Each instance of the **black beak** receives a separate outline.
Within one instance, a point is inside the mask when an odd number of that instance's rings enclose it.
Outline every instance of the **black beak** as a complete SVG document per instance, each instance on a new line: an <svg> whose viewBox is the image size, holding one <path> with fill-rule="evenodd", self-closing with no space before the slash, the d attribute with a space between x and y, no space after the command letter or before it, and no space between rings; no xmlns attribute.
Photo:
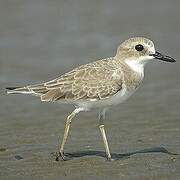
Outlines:
<svg viewBox="0 0 180 180"><path fill-rule="evenodd" d="M150 56L152 56L156 59L157 59L164 61L171 62L175 62L177 61L169 56L164 55L156 51L155 54L150 54Z"/></svg>

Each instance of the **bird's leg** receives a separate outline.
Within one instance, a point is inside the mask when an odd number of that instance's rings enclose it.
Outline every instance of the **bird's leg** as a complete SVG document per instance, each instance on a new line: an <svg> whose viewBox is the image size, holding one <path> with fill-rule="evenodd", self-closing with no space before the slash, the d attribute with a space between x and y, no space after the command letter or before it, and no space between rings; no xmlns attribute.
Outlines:
<svg viewBox="0 0 180 180"><path fill-rule="evenodd" d="M103 109L103 110L99 112L99 128L102 135L103 140L105 148L106 156L107 156L107 160L111 160L111 156L108 143L107 140L104 126L104 122L103 122L105 118L105 113L106 109Z"/></svg>
<svg viewBox="0 0 180 180"><path fill-rule="evenodd" d="M56 160L57 162L59 159L60 156L63 160L66 160L64 153L64 146L66 142L68 135L70 127L71 122L72 120L75 116L77 114L84 109L81 108L78 108L76 109L67 117L65 125L64 133L62 142L60 146L59 152L57 153Z"/></svg>

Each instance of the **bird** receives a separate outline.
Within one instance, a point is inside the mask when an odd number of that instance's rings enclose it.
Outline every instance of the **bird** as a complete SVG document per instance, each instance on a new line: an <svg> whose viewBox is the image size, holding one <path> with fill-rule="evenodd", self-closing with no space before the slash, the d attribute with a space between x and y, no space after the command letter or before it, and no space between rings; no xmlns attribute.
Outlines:
<svg viewBox="0 0 180 180"><path fill-rule="evenodd" d="M104 123L106 112L111 106L115 106L123 102L129 98L139 87L142 84L144 76L144 66L150 61L159 60L169 62L176 62L176 60L155 50L154 43L149 39L142 37L132 37L121 43L118 47L115 56L97 60L80 66L52 80L38 84L14 87L7 87L7 94L30 94L39 97L41 101L52 102L66 103L74 105L74 110L68 115L65 123L64 134L60 145L56 154L56 161L63 160L68 160L68 158L64 151L64 147L67 140L72 119L79 113L89 111L94 109L98 110L98 124L102 137L105 150L105 155L109 162L112 158L107 139Z"/></svg>

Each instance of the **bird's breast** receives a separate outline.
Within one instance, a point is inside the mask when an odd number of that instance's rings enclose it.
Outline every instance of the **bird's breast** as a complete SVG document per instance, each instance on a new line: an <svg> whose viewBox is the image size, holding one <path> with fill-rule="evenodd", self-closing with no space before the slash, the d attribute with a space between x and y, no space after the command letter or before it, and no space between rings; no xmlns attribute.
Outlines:
<svg viewBox="0 0 180 180"><path fill-rule="evenodd" d="M144 74L140 74L135 72L130 71L132 72L126 72L124 75L124 84L128 90L128 91L135 90L140 86L143 80L144 76Z"/></svg>
<svg viewBox="0 0 180 180"><path fill-rule="evenodd" d="M84 102L82 101L77 103L78 106L81 107L82 107L87 110L99 108L108 107L112 106L117 105L123 102L127 99L134 93L136 89L134 89L128 90L126 86L124 85L123 85L121 90L120 90L115 94L106 98L100 100L92 101L84 101Z"/></svg>

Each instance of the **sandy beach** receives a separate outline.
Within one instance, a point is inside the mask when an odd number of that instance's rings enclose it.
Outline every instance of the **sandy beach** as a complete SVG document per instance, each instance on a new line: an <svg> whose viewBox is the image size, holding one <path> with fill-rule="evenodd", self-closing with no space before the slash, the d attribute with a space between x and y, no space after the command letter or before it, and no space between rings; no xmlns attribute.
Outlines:
<svg viewBox="0 0 180 180"><path fill-rule="evenodd" d="M145 3L143 0L133 1L88 1L84 0L72 1L59 1L55 0L49 1L38 0L38 1L7 0L1 1L0 12L0 95L0 179L5 180L36 179L51 180L58 179L79 180L83 179L90 180L101 179L105 180L116 179L159 180L180 179L180 154L180 143L180 53L179 49L180 35L179 12L180 1L149 1ZM4 87L32 84L38 83L53 79L77 66L102 58L113 56L119 43L132 36L144 36L153 40L158 50L175 58L177 62L173 64L157 61L148 64L145 70L145 78L144 83L138 91L126 102L109 110L105 121L107 136L114 161L108 163L105 158L104 148L99 130L96 111L81 113L73 121L65 151L72 159L68 161L55 161L54 153L58 150L58 145L63 135L65 118L73 110L73 106L54 103L44 103L35 97L20 95L7 96L4 92Z"/></svg>

